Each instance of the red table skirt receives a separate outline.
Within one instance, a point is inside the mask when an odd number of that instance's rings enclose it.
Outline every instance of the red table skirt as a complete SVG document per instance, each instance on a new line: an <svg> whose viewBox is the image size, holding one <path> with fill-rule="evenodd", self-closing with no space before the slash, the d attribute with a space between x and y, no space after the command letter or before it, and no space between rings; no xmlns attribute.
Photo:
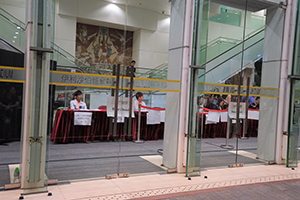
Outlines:
<svg viewBox="0 0 300 200"><path fill-rule="evenodd" d="M57 110L55 119L51 135L51 140L56 143L84 142L93 141L105 141L118 139L129 140L133 140L137 139L137 135L138 117L136 112L135 114L135 118L132 119L132 130L131 134L125 134L124 127L124 123L117 123L117 133L115 137L110 131L110 120L113 119L107 117L106 111L86 111L89 112L93 112L91 126L74 126L74 110ZM145 140L152 140L163 139L164 131L164 123L152 125L146 125L147 113L143 112L142 111L141 116L140 139ZM204 126L203 133L203 138L226 137L227 122L221 122L216 124L208 124ZM257 137L258 121L256 120L248 120L248 124L247 133L246 137ZM203 122L201 119L201 114L199 118L198 137L200 138L201 132L201 124L204 125L206 117L204 115ZM239 137L241 137L243 132L243 125L241 122L241 127L239 133ZM234 130L234 123L231 130Z"/></svg>
<svg viewBox="0 0 300 200"><path fill-rule="evenodd" d="M93 141L95 140L100 141L105 141L118 139L129 140L133 140L137 139L137 113L135 113L135 118L132 119L132 130L131 134L125 134L124 127L124 123L117 123L117 129L115 137L110 131L110 124L112 118L108 118L106 111L101 110L97 111L85 111L88 112L93 112L91 126L74 126L74 110L57 110L53 127L51 134L51 140L56 143L84 142ZM164 127L164 123L152 125L147 125L146 122L147 113L142 112L141 115L141 132L140 139L145 140L152 140L163 139ZM84 110L79 112L85 112Z"/></svg>

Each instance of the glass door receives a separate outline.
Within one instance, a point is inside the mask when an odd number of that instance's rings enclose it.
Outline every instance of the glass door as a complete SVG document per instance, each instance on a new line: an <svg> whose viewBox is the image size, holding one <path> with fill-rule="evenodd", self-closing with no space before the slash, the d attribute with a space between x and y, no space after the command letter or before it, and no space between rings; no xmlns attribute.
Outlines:
<svg viewBox="0 0 300 200"><path fill-rule="evenodd" d="M121 48L123 57L120 55L120 68L119 109L118 116L122 118L118 125L118 134L122 133L119 137L118 141L119 145L118 168L118 172L119 177L127 177L131 174L160 173L165 173L166 168L162 166L162 157L164 126L164 116L166 100L166 88L160 86L167 85L166 74L167 65L161 63L167 63L167 58L160 51L168 51L168 38L163 37L161 25L169 27L170 19L169 13L167 14L150 11L145 3L140 3L140 6L136 7L136 1L132 0L127 0L125 5L125 20L120 41L123 41ZM109 36L111 40L116 41L118 34L111 33ZM140 28L140 30L136 30L133 26L143 24ZM158 25L147 30L153 22ZM138 13L142 13L144 17L133 16ZM147 18L155 19L155 21L148 23ZM147 13L142 12L142 9L146 9ZM167 6L171 6L170 2Z"/></svg>
<svg viewBox="0 0 300 200"><path fill-rule="evenodd" d="M202 78L202 82L198 80L198 73L203 74L205 70L198 67L192 67L191 70L192 73L191 78L192 82L191 83L190 95L189 122L189 126L187 138L187 157L186 172L186 176L191 176L200 175L200 168L201 148L201 144L204 127L202 125L205 120L204 117L204 111L203 107L204 103L204 82Z"/></svg>
<svg viewBox="0 0 300 200"><path fill-rule="evenodd" d="M189 121L187 139L187 148L186 171L186 176L200 175L200 168L201 146L201 141L203 133L204 128L202 125L204 121L203 109L204 99L204 76L202 76L205 72L205 65L202 64L205 63L207 51L202 50L206 49L207 43L208 25L209 9L210 1L204 0L195 1L194 17L193 40L193 53L191 69L190 89L189 114Z"/></svg>
<svg viewBox="0 0 300 200"><path fill-rule="evenodd" d="M263 49L264 28L260 25L264 25L264 15L259 21L260 26L254 26L251 20L253 13L247 10L249 1L245 0L236 8L218 4L207 1L195 1L193 40L193 48L191 66L189 119L186 174L188 176L199 174L200 168L219 167L240 167L246 164L256 163L261 164L266 162L256 159L258 134L259 107L260 97L277 98L276 94L277 88L266 88L260 87L261 70L255 65L261 65ZM249 106L254 102L253 107Z"/></svg>
<svg viewBox="0 0 300 200"><path fill-rule="evenodd" d="M287 163L287 167L297 167L299 158L298 157L299 146L300 116L300 81L298 80L293 79L292 82L291 92L290 101L290 110L289 123L288 140Z"/></svg>

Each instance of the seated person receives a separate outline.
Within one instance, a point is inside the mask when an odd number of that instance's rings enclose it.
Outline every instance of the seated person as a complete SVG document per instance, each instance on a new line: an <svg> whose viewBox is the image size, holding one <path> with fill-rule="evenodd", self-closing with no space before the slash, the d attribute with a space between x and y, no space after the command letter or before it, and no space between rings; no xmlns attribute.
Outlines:
<svg viewBox="0 0 300 200"><path fill-rule="evenodd" d="M86 104L82 101L81 102L82 98L82 92L79 90L77 90L74 94L75 100L72 100L70 103L70 109L87 109L87 108Z"/></svg>
<svg viewBox="0 0 300 200"><path fill-rule="evenodd" d="M260 97L256 97L256 98L253 103L252 102L249 106L250 109L259 109Z"/></svg>
<svg viewBox="0 0 300 200"><path fill-rule="evenodd" d="M139 110L139 105L145 106L145 103L142 101L144 100L143 93L141 92L137 92L136 95L135 94L137 100L135 102L134 110L137 111ZM141 108L141 110L145 110L145 108Z"/></svg>

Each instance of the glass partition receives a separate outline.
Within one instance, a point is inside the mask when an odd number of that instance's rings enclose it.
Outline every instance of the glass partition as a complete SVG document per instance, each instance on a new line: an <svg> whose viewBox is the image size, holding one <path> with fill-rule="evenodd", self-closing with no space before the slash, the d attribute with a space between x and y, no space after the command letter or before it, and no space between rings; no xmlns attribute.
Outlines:
<svg viewBox="0 0 300 200"><path fill-rule="evenodd" d="M61 181L70 181L95 178L106 178L127 177L131 174L166 172L166 168L161 167L164 125L164 110L166 102L166 92L173 91L171 87L179 87L177 82L169 88L167 77L167 43L162 47L147 31L147 26L159 23L167 23L170 16L151 11L147 12L148 16L159 21L147 22L139 19L146 27L141 27L141 31L137 31L131 15L141 9L130 0L123 4L116 4L100 0L99 6L111 12L116 12L124 17L124 21L117 21L117 26L109 22L99 25L77 21L76 28L75 56L69 53L59 44L52 43L54 64L50 79L51 97L51 110L50 146L49 177ZM75 109L73 101L77 106L75 93L79 90L83 93L81 101L85 103L87 109L81 110ZM147 43L143 40L138 43L133 42L141 37L147 38L156 44L145 52L136 50L144 47ZM143 95L143 101L145 106L140 113L136 107L137 95L140 91ZM90 124L77 124L78 115L89 116ZM156 29L150 32L158 37L165 34ZM131 107L133 112L131 119L129 114L130 104L130 98L132 102ZM143 57L151 54L159 59L151 59ZM104 15L100 20L107 20ZM62 166L65 171L58 171ZM165 54L158 53L163 50Z"/></svg>
<svg viewBox="0 0 300 200"><path fill-rule="evenodd" d="M64 182L97 178L114 178L119 175L146 173L165 173L166 168L162 166L162 155L166 98L167 92L179 92L180 81L167 80L168 58L168 29L170 21L170 9L171 3L165 3L167 12L161 13L146 7L147 12L136 6L134 1L129 0L122 4L116 4L101 0L95 7L105 9L109 12L116 12L123 16L124 21L117 20L112 22L105 16L99 15L99 22L92 19L82 20L78 19L71 25L67 22L69 13L64 13L64 1L54 1L51 12L45 20L56 28L49 31L50 47L53 51L50 57L50 68L49 91L39 91L44 95L38 95L44 97L47 92L49 103L42 112L48 112L46 151L42 156L45 160L45 183L58 181ZM20 80L10 81L1 81L2 86L1 94L9 98L13 96L14 101L20 103L16 107L10 106L11 116L6 116L6 102L1 102L1 145L1 152L9 152L1 155L0 169L3 175L0 181L0 187L11 183L11 177L18 178L18 169L9 167L20 164L20 160L21 112L23 103L22 94L22 89L25 78L25 69L16 69L22 72ZM26 25L12 14L0 8L1 38L23 57L24 57ZM131 98L133 102L132 107L133 111L137 92L142 92L146 106L141 113L135 110L130 123L129 112L121 112L127 109L123 104ZM134 13L143 13L141 17L137 23L131 19ZM81 103L75 102L78 89L82 92ZM45 79L43 70L38 70L41 79ZM139 133L141 143L133 143L138 137ZM137 60L131 73L132 60ZM74 6L80 8L80 2L75 2ZM139 116L140 115L140 131L138 131ZM132 94L130 92L131 82L133 87ZM37 90L41 88L42 84L38 84ZM119 109L114 113L116 104ZM148 41L154 45L150 47ZM119 101L114 101L117 96ZM37 148L33 151L39 152ZM104 21L108 23L99 23Z"/></svg>
<svg viewBox="0 0 300 200"><path fill-rule="evenodd" d="M300 43L300 38L299 34L300 28L300 23L299 19L300 15L299 8L300 8L300 4L298 2L297 9L295 35L294 49L293 62L292 73L290 77L291 81L290 107L289 112L288 138L287 157L287 161L286 166L289 167L297 167L298 165L299 157L298 159L299 153L299 129L300 123L299 118L300 106L299 108L300 98L300 86L299 81L300 69L299 65Z"/></svg>
<svg viewBox="0 0 300 200"><path fill-rule="evenodd" d="M285 164L289 167L297 167L299 158L298 159L299 143L299 134L300 118L299 114L300 108L300 84L299 80L292 80L291 94L290 99L290 112L289 123L288 144L287 163Z"/></svg>
<svg viewBox="0 0 300 200"><path fill-rule="evenodd" d="M257 140L259 125L259 106L260 98L278 98L278 88L268 88L260 87L260 82L258 76L261 77L261 62L263 55L265 17L262 10L254 14L247 10L232 8L207 1L196 1L194 19L192 64L191 68L191 87L189 117L189 126L187 156L187 176L195 175L199 174L200 168L219 167L240 167L246 164L263 164L267 162L257 159ZM240 8L247 8L248 1L241 1ZM239 20L228 23L227 18L235 18ZM220 14L216 15L216 8L220 8ZM196 132L199 132L198 137L194 137ZM206 16L210 16L208 22ZM200 15L206 12L205 16Z"/></svg>
<svg viewBox="0 0 300 200"><path fill-rule="evenodd" d="M4 80L0 82L1 89L0 92L2 97L3 97L0 103L0 117L0 147L1 151L0 158L0 169L1 173L0 182L0 188L2 188L6 185L20 183L20 145L21 135L22 103L23 101L22 96L23 84L16 81L11 82L7 82ZM0 69L3 70L3 68Z"/></svg>

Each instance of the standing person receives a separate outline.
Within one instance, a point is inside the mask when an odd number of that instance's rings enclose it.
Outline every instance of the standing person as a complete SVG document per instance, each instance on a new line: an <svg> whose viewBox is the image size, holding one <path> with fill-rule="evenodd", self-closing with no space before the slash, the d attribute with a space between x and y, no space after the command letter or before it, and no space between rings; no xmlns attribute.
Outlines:
<svg viewBox="0 0 300 200"><path fill-rule="evenodd" d="M83 95L82 97L82 92L79 90L77 90L74 94L75 100L72 100L70 103L70 109L87 109L87 108L86 104L82 101L81 102Z"/></svg>
<svg viewBox="0 0 300 200"><path fill-rule="evenodd" d="M134 66L136 62L137 61L133 60L131 61L131 65L126 67L126 76L131 77L131 78L135 77L135 73L134 75L135 70ZM125 85L130 88L130 84L134 85L133 84L133 79L125 79ZM130 90L126 90L125 93L125 97L126 97L130 96L127 94L131 91ZM133 72L132 73L131 68L133 68Z"/></svg>
<svg viewBox="0 0 300 200"><path fill-rule="evenodd" d="M132 76L135 77L135 73L134 75L135 70L134 65L135 67L136 62L137 61L133 60L131 61L131 65L126 68L126 76L132 77L131 76L131 67L133 67L133 72Z"/></svg>
<svg viewBox="0 0 300 200"><path fill-rule="evenodd" d="M228 108L231 101L231 95L224 95L224 98L222 95L222 98L224 99L223 106L224 104L224 109L227 109Z"/></svg>
<svg viewBox="0 0 300 200"><path fill-rule="evenodd" d="M135 105L134 110L137 111L139 110L139 105L145 106L145 104L143 100L144 100L144 97L142 92L137 92L136 95L135 94L137 100L135 101ZM146 110L143 108L141 108L141 110Z"/></svg>

